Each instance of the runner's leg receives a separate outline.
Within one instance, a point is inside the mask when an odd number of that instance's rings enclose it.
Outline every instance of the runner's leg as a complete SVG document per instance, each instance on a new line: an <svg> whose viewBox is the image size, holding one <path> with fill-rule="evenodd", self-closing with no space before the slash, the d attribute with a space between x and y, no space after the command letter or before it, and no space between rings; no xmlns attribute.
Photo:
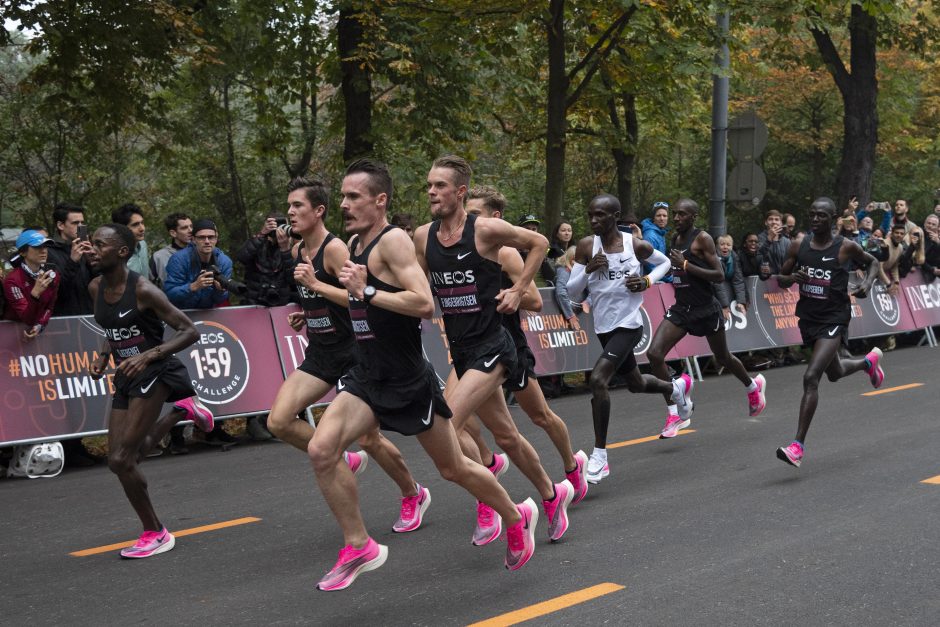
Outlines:
<svg viewBox="0 0 940 627"><path fill-rule="evenodd" d="M332 386L328 383L302 370L295 370L288 377L279 389L268 417L268 428L274 435L297 449L306 452L315 430L307 421L297 419L297 414L319 400L328 393Z"/></svg>
<svg viewBox="0 0 940 627"><path fill-rule="evenodd" d="M666 355L687 334L686 330L664 318L657 329L647 354L649 360L651 373L657 378L663 381L669 381L669 376L665 361ZM667 391L662 392L668 406L672 404L672 387Z"/></svg>
<svg viewBox="0 0 940 627"><path fill-rule="evenodd" d="M823 373L828 371L831 362L837 358L837 353L841 345L841 338L826 339L816 339L813 348L813 352L803 378L803 394L800 405L798 429L795 440L804 445L806 436L818 404L818 385Z"/></svg>
<svg viewBox="0 0 940 627"><path fill-rule="evenodd" d="M549 437L562 458L563 467L566 472L572 471L576 466L568 429L564 421L552 411L546 400L539 384L536 380L529 378L526 387L522 390L514 393L519 405L535 424L544 430Z"/></svg>

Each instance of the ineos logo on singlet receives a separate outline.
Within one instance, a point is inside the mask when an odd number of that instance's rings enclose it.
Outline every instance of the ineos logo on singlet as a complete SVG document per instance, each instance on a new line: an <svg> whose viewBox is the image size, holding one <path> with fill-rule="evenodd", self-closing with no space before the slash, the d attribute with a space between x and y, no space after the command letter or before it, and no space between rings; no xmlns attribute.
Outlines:
<svg viewBox="0 0 940 627"><path fill-rule="evenodd" d="M108 339L114 341L119 341L141 336L142 332L136 324L129 327L113 328L108 328L104 329L105 334Z"/></svg>
<svg viewBox="0 0 940 627"><path fill-rule="evenodd" d="M831 276L832 272L831 269L823 269L815 268L808 266L801 266L800 270L806 274L811 278L826 280L831 280Z"/></svg>
<svg viewBox="0 0 940 627"><path fill-rule="evenodd" d="M303 286L298 284L298 290L301 298L306 298L311 299L320 297L320 292L310 290Z"/></svg>
<svg viewBox="0 0 940 627"><path fill-rule="evenodd" d="M432 280L435 285L457 285L470 284L475 282L474 274L474 270L458 271L449 272L430 272Z"/></svg>
<svg viewBox="0 0 940 627"><path fill-rule="evenodd" d="M633 275L630 271L626 270L617 270L613 271L608 271L606 274L606 278L609 280L617 280L626 278Z"/></svg>

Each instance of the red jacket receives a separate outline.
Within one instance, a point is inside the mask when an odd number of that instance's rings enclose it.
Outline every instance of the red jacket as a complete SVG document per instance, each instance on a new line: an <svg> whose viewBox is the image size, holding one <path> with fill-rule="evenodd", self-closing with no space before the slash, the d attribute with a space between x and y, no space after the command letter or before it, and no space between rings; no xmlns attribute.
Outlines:
<svg viewBox="0 0 940 627"><path fill-rule="evenodd" d="M41 295L39 299L34 298L31 293L36 281L20 266L11 271L3 280L3 286L6 305L4 318L8 320L20 321L32 327L38 324L45 327L52 315L52 311L55 304L60 280L58 274L50 285Z"/></svg>

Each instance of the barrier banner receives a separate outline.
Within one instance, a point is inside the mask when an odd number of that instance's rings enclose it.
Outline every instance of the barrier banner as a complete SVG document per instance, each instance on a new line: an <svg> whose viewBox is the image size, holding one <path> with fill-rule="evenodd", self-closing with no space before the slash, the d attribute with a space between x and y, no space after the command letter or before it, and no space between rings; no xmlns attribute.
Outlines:
<svg viewBox="0 0 940 627"><path fill-rule="evenodd" d="M905 301L911 314L915 328L923 328L940 325L940 280L936 280L926 283L921 272L915 270L900 281Z"/></svg>

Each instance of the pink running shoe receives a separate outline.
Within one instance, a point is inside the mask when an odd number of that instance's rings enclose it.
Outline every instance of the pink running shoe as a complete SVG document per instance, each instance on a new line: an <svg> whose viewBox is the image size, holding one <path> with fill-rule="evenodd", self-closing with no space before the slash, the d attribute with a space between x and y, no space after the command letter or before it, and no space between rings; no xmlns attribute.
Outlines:
<svg viewBox="0 0 940 627"><path fill-rule="evenodd" d="M419 528L423 520L423 516L431 502L431 496L429 490L417 483L417 495L402 498L401 510L399 519L393 526L393 531L399 533L404 533L413 531Z"/></svg>
<svg viewBox="0 0 940 627"><path fill-rule="evenodd" d="M661 439L667 439L676 437L678 435L679 431L689 426L691 421L688 419L684 420L675 414L668 415L668 417L659 437Z"/></svg>
<svg viewBox="0 0 940 627"><path fill-rule="evenodd" d="M211 411L201 402L197 396L194 396L174 402L174 407L186 412L186 420L191 420L199 430L207 433L213 430L214 426L214 417Z"/></svg>
<svg viewBox="0 0 940 627"><path fill-rule="evenodd" d="M539 515L535 502L530 497L522 503L516 506L522 518L520 522L507 528L507 551L505 561L506 568L510 570L518 570L534 555L535 545L534 537Z"/></svg>
<svg viewBox="0 0 940 627"><path fill-rule="evenodd" d="M364 472L368 465L369 457L365 451L354 452L344 451L344 459L355 477Z"/></svg>
<svg viewBox="0 0 940 627"><path fill-rule="evenodd" d="M356 549L349 544L339 551L339 557L334 567L317 583L317 588L324 591L342 590L350 586L360 573L377 569L385 563L388 553L387 547L377 543L371 537L362 549Z"/></svg>
<svg viewBox="0 0 940 627"><path fill-rule="evenodd" d="M777 448L777 458L796 467L800 467L804 452L803 447L798 441L793 441L789 446Z"/></svg>
<svg viewBox="0 0 940 627"><path fill-rule="evenodd" d="M502 529L501 517L490 507L482 502L478 502L477 507L477 520L472 539L472 544L476 546L483 546L492 542L500 536Z"/></svg>
<svg viewBox="0 0 940 627"><path fill-rule="evenodd" d="M555 493L555 498L552 500L543 500L543 506L548 522L548 532L550 540L554 542L561 539L569 527L569 522L567 512L568 507L571 503L574 496L574 489L567 479L559 483L554 485Z"/></svg>
<svg viewBox="0 0 940 627"><path fill-rule="evenodd" d="M498 480L509 468L509 463L508 456L504 453L494 453L493 463L492 466L487 467Z"/></svg>
<svg viewBox="0 0 940 627"><path fill-rule="evenodd" d="M674 391L672 397L677 405L678 415L684 420L690 419L694 406L691 399L691 396L694 385L694 381L689 375L684 373L678 378L674 380Z"/></svg>
<svg viewBox="0 0 940 627"><path fill-rule="evenodd" d="M574 456L576 463L575 469L571 473L566 473L566 477L574 489L575 494L572 504L576 504L583 500L588 491L587 470L588 462L588 458L586 454L583 450L579 450Z"/></svg>
<svg viewBox="0 0 940 627"><path fill-rule="evenodd" d="M758 415L766 408L766 382L765 377L761 374L759 374L752 379L757 385L757 390L747 393L749 405L749 415L753 417Z"/></svg>
<svg viewBox="0 0 940 627"><path fill-rule="evenodd" d="M874 388L879 388L883 383L885 376L884 372L879 363L883 358L883 354L882 350L876 347L866 355L866 359L870 365L865 370L869 376L871 383Z"/></svg>
<svg viewBox="0 0 940 627"><path fill-rule="evenodd" d="M120 553L122 558L131 559L145 558L169 551L175 547L175 537L164 527L159 531L144 531L140 536L138 540L133 546L122 549Z"/></svg>

